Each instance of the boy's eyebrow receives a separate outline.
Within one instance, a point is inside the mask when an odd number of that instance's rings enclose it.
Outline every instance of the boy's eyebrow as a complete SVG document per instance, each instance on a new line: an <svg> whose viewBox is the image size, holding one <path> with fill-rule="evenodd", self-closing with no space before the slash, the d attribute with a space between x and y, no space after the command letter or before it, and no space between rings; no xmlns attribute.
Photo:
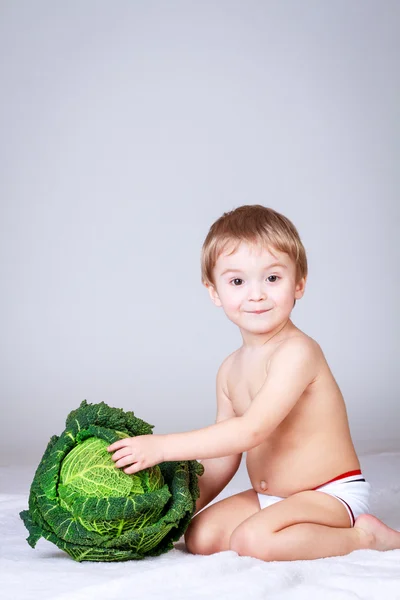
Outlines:
<svg viewBox="0 0 400 600"><path fill-rule="evenodd" d="M286 269L288 268L287 265L282 264L282 263L277 262L266 266L265 269L269 269L276 266L281 267ZM239 269L228 268L221 273L221 276L226 274L227 273L231 272L234 273L239 273L243 271Z"/></svg>

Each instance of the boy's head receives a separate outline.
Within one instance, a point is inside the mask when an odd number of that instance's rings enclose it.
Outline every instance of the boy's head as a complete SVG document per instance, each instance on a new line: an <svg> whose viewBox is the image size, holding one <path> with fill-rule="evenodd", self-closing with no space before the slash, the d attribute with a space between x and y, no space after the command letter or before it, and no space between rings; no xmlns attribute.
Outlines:
<svg viewBox="0 0 400 600"><path fill-rule="evenodd" d="M203 244L201 260L202 281L209 289L211 297L216 304L226 306L232 301L236 302L238 312L248 312L256 307L271 309L273 304L276 311L281 307L282 315L290 300L290 309L294 306L297 298L302 296L308 272L306 252L296 228L288 218L270 208L259 205L245 205L222 215L211 227ZM283 266L270 269L269 264L281 262Z"/></svg>

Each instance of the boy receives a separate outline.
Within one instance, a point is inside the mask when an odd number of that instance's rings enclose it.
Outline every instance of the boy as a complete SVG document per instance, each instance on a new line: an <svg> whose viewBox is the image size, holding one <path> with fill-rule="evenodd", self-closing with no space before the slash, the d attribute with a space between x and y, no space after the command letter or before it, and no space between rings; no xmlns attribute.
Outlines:
<svg viewBox="0 0 400 600"><path fill-rule="evenodd" d="M351 437L344 400L318 343L297 328L290 319L291 310L304 293L307 274L306 253L296 228L287 218L273 210L259 205L249 205L226 213L212 225L204 243L202 253L202 278L215 305L222 308L229 319L239 327L244 344L224 360L217 374L217 424L192 432L164 435L150 435L120 440L108 448L118 468L123 467L126 473L133 473L164 461L201 459L206 472L199 479L200 497L196 505L196 514L186 532L185 539L188 550L193 553L208 554L230 549L240 554L268 561L313 559L347 554L361 548L384 550L400 548L400 534L369 514L370 484L364 479ZM252 488L216 503L197 514L215 498L233 477L246 450L247 468Z"/></svg>

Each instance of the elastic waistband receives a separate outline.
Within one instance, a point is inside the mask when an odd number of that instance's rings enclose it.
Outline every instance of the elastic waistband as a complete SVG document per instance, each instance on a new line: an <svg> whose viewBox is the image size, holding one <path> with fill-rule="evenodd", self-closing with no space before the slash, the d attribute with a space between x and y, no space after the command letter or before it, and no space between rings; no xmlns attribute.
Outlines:
<svg viewBox="0 0 400 600"><path fill-rule="evenodd" d="M362 474L361 470L354 470L342 474L320 485L315 488L312 488L312 490L316 490L321 487L334 482L340 481L343 483L357 481L366 481Z"/></svg>

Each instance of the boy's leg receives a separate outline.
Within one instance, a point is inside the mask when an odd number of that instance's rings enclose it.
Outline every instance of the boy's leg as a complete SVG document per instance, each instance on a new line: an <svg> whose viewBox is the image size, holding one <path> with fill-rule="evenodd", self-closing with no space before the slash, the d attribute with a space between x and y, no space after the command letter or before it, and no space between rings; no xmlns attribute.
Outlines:
<svg viewBox="0 0 400 600"><path fill-rule="evenodd" d="M230 549L229 545L232 532L244 521L256 513L260 511L260 506L256 492L252 488L210 505L195 516L190 523L185 533L185 541L188 551L194 554L211 554Z"/></svg>
<svg viewBox="0 0 400 600"><path fill-rule="evenodd" d="M289 497L256 513L240 524L231 535L230 548L241 555L250 556L269 561L290 560L305 560L344 555L356 550L365 548L382 550L400 548L400 533L392 530L371 515L361 515L356 521L355 526L351 528L348 512L342 503L330 495L316 491L304 491Z"/></svg>

